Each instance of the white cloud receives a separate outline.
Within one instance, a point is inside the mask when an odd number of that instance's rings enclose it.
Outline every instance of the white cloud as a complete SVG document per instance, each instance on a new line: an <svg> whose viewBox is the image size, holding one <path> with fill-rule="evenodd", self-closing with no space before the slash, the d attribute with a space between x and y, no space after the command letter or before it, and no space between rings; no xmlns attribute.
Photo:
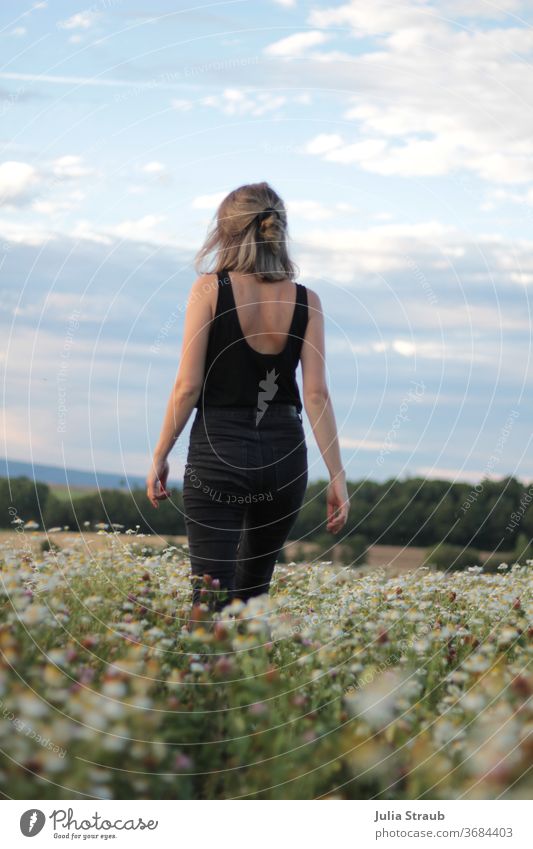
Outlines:
<svg viewBox="0 0 533 849"><path fill-rule="evenodd" d="M381 163L380 156L386 148L386 142L381 139L378 138L374 139L368 139L353 144L343 145L327 152L323 157L328 161L343 163L343 164L356 163L369 166L369 170L377 170L375 164L373 169L368 165L376 162ZM313 139L309 144L313 147Z"/></svg>
<svg viewBox="0 0 533 849"><path fill-rule="evenodd" d="M6 204L11 205L25 202L28 198L38 180L36 168L24 162L11 160L0 164L0 205Z"/></svg>
<svg viewBox="0 0 533 849"><path fill-rule="evenodd" d="M47 215L54 215L60 212L64 212L72 210L80 206L80 203L84 200L86 196L84 192L78 190L71 191L62 197L52 198L47 199L41 198L35 199L31 205L31 209L38 214Z"/></svg>
<svg viewBox="0 0 533 849"><path fill-rule="evenodd" d="M147 173L161 173L166 170L166 166L162 163L158 161L150 161L143 166L142 170Z"/></svg>
<svg viewBox="0 0 533 849"><path fill-rule="evenodd" d="M67 19L58 22L57 25L60 28L69 30L74 29L89 29L95 23L99 16L96 11L88 9L75 14Z"/></svg>
<svg viewBox="0 0 533 849"><path fill-rule="evenodd" d="M172 177L166 165L158 160L152 160L143 165L140 170L150 178L151 178L152 183L163 185L170 185L172 181Z"/></svg>
<svg viewBox="0 0 533 849"><path fill-rule="evenodd" d="M398 355L405 358L413 358L417 360L435 360L448 363L457 362L472 364L494 363L498 358L500 352L493 350L480 349L475 351L469 339L470 327L464 327L466 334L463 338L466 342L445 345L445 340L439 341L414 341L403 338L394 338L389 341L382 341L368 344L350 343L349 348L353 354L368 356L387 352L391 355ZM475 325L476 315L476 308L472 307L470 311L471 324ZM426 304L425 314L430 324L431 311ZM345 350L345 343L341 340L339 344L339 350ZM457 329L454 324L450 324L446 330L452 328ZM442 331L442 326L437 329ZM459 320L459 325L463 324Z"/></svg>
<svg viewBox="0 0 533 849"><path fill-rule="evenodd" d="M460 229L432 220L411 224L393 223L364 226L341 226L335 217L336 205L295 198L287 200L295 257L303 278L315 279L318 269L327 269L328 280L355 290L375 279L380 285L380 297L390 290L390 299L399 298L407 324L382 347L401 357L410 353L402 342L391 348L394 339L409 340L413 327L425 328L436 336L434 344L416 334L414 357L478 359L470 347L441 349L442 333L448 328L460 328L472 336L473 328L484 334L491 331L527 332L529 327L527 307L504 307L493 300L489 303L470 303L468 291L490 287L491 298L503 297L508 289L514 290L517 297L533 283L533 240L504 238L492 233L467 235ZM64 236L109 245L119 238L155 245L168 245L176 249L192 250L190 243L179 244L179 227L175 221L163 231L161 225L166 220L162 215L153 214L100 227L91 220L77 219ZM13 215L0 220L0 241L38 246L61 236L50 217L61 210L72 208L83 198L83 194L70 194L34 199L33 210L44 217L41 221L16 220ZM227 194L227 190L192 197L189 209L208 212L210 218ZM449 295L458 288L460 309ZM362 211L350 209L346 213Z"/></svg>
<svg viewBox="0 0 533 849"><path fill-rule="evenodd" d="M193 105L192 101L181 98L176 98L171 100L171 106L179 111L188 111L192 109Z"/></svg>
<svg viewBox="0 0 533 849"><path fill-rule="evenodd" d="M81 191L71 191L65 196L61 198L53 198L45 196L45 179L58 179L79 177L91 173L90 169L84 168L80 157L72 156L65 156L54 160L39 172L34 166L22 161L6 161L0 165L0 205L17 206L22 206L31 201L31 209L40 214L52 214L60 210L72 209L85 197Z"/></svg>
<svg viewBox="0 0 533 849"><path fill-rule="evenodd" d="M139 243L139 247L144 251L144 243L168 246L176 250L186 251L190 249L190 244L181 245L173 232L166 232L161 229L161 223L166 220L166 216L154 215L147 215L137 219L124 220L113 226L99 227L92 221L87 219L79 219L70 229L60 232L50 225L48 214L42 223L15 222L11 219L0 219L0 242L31 246L40 246L50 241L57 241L62 238L67 239L82 240L108 246L119 240L127 240ZM61 208L61 201L50 202L50 207L34 210L42 214L53 213Z"/></svg>
<svg viewBox="0 0 533 849"><path fill-rule="evenodd" d="M98 244L108 245L112 244L113 239L104 232L95 230L93 223L84 219L78 221L74 228L67 234L74 238L84 240Z"/></svg>
<svg viewBox="0 0 533 849"><path fill-rule="evenodd" d="M430 25L438 26L437 13L426 5L420 6L415 2L408 2L400 4L391 3L390 0L375 0L371 3L360 0L352 0L352 2L331 8L311 10L308 20L311 25L321 27L335 26L335 27L347 25L351 27L354 35L363 37L367 35L390 32L407 27L418 27L424 24L428 29Z"/></svg>
<svg viewBox="0 0 533 849"><path fill-rule="evenodd" d="M484 476L495 481L502 479L503 475L496 475L492 473L487 473L486 469L470 470L429 466L420 466L415 469L413 473L414 475L432 479L448 480L452 482L457 482L478 483Z"/></svg>
<svg viewBox="0 0 533 849"><path fill-rule="evenodd" d="M76 204L68 200L35 200L31 205L32 210L40 214L48 216L49 215L54 215L60 212L64 212L75 208Z"/></svg>
<svg viewBox="0 0 533 849"><path fill-rule="evenodd" d="M410 224L394 223L365 226L344 226L326 220L316 225L302 224L296 219L290 226L302 280L315 278L319 269L327 269L328 280L352 290L363 289L373 281L379 284L381 295L395 302L395 297L401 297L412 327L427 327L440 336L447 327L474 328L483 332L496 330L528 331L528 310L526 301L519 310L514 302L512 310L494 301L498 297L504 298L507 290L514 290L517 298L533 284L533 241L500 237L497 233L465 234L461 229L433 220ZM417 348L417 354L438 357L443 352ZM483 291L484 303L470 304L470 291L476 292L476 301ZM470 348L460 351L461 358L471 358ZM448 359L454 356L453 346L445 352ZM451 291L457 292L459 307L454 294L450 305ZM393 295L401 282L401 292Z"/></svg>
<svg viewBox="0 0 533 849"><path fill-rule="evenodd" d="M393 350L397 352L403 356L413 356L417 351L417 345L410 341L406 340L399 339L395 339L392 344Z"/></svg>
<svg viewBox="0 0 533 849"><path fill-rule="evenodd" d="M215 210L226 196L227 192L212 193L214 194L201 195L194 198L191 204L192 208L196 209L211 210Z"/></svg>
<svg viewBox="0 0 533 849"><path fill-rule="evenodd" d="M316 221L329 219L333 217L333 210L326 205L320 202L311 200L293 200L286 203L288 214L307 220Z"/></svg>
<svg viewBox="0 0 533 849"><path fill-rule="evenodd" d="M53 160L51 164L53 174L59 178L75 178L87 176L93 173L93 170L84 165L82 157L77 155L64 155Z"/></svg>
<svg viewBox="0 0 533 849"><path fill-rule="evenodd" d="M202 105L214 107L219 109L228 115L246 115L259 116L277 110L287 102L287 98L283 95L278 95L267 92L247 92L241 89L233 88L227 88L219 95L212 95L204 97L199 101Z"/></svg>
<svg viewBox="0 0 533 849"><path fill-rule="evenodd" d="M316 155L320 155L327 154L343 146L343 142L342 137L337 134L326 134L322 133L306 143L303 148L304 152Z"/></svg>
<svg viewBox="0 0 533 849"><path fill-rule="evenodd" d="M13 28L9 33L15 37L21 37L27 34L27 29L24 27L19 27L21 26Z"/></svg>
<svg viewBox="0 0 533 849"><path fill-rule="evenodd" d="M505 17L508 13L521 10L524 5L524 0L497 0L497 3L487 0L440 0L439 5L443 14L461 17L485 17L495 19L501 17Z"/></svg>
<svg viewBox="0 0 533 849"><path fill-rule="evenodd" d="M367 439L358 439L339 435L339 443L341 448L352 449L356 449L366 451L378 451L383 448L383 441L378 441ZM388 450L394 451L398 450L398 446L393 444L392 444Z"/></svg>
<svg viewBox="0 0 533 849"><path fill-rule="evenodd" d="M10 219L0 219L0 238L8 243L19 244L30 246L40 246L56 238L56 235L48 229L41 226L37 226L32 224L16 222Z"/></svg>
<svg viewBox="0 0 533 849"><path fill-rule="evenodd" d="M161 223L165 220L165 216L157 215L146 215L141 218L136 220L125 220L111 229L111 232L124 239L139 241L158 242L165 241L158 229Z"/></svg>
<svg viewBox="0 0 533 849"><path fill-rule="evenodd" d="M264 54L275 57L291 58L300 56L305 53L308 49L323 43L331 37L323 32L316 30L296 33L271 44L264 48Z"/></svg>
<svg viewBox="0 0 533 849"><path fill-rule="evenodd" d="M350 272L348 279L353 281L355 276L364 273L384 273L392 271L406 271L406 256L423 258L428 256L428 244L431 244L431 258L446 255L458 248L464 249L463 241L468 241L459 230L445 225L437 221L425 221L415 224L400 224L378 225L366 228L345 227L339 226L311 230L307 228L297 236L298 247L303 251L308 250L314 254L313 266L317 261L317 254L321 257L320 262L323 267L328 267L328 276L345 269Z"/></svg>
<svg viewBox="0 0 533 849"><path fill-rule="evenodd" d="M337 7L312 10L307 19L310 25L324 28L348 26L356 39L375 37L376 43L354 53L318 51L312 56L324 88L356 91L342 118L356 123L356 131L334 139L331 148L320 150L321 135L311 140L307 150L329 161L357 166L366 171L384 175L417 176L439 176L467 169L483 180L513 184L533 181L533 112L523 106L528 103L531 85L529 63L533 48L533 29L515 24L521 19L511 19L512 26L453 27L453 14L471 17L477 13L497 20L503 11L518 8L511 0L507 3L417 2L394 4L387 0L353 0ZM314 70L308 61L303 69L307 80Z"/></svg>

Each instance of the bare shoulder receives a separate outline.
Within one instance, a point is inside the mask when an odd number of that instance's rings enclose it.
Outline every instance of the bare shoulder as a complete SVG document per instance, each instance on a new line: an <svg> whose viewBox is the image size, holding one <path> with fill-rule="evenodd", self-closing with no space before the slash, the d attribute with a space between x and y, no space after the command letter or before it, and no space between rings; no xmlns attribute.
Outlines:
<svg viewBox="0 0 533 849"><path fill-rule="evenodd" d="M198 276L191 287L189 299L192 304L202 303L208 305L212 315L214 315L217 294L218 280L216 273L205 273Z"/></svg>
<svg viewBox="0 0 533 849"><path fill-rule="evenodd" d="M205 273L198 276L192 285L191 292L202 292L207 293L216 290L218 284L217 273Z"/></svg>

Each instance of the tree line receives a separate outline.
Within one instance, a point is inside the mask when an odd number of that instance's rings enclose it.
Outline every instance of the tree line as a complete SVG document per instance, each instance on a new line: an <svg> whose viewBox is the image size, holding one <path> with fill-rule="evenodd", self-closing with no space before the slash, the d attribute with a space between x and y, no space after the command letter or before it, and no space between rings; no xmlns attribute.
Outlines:
<svg viewBox="0 0 533 849"><path fill-rule="evenodd" d="M519 535L533 537L533 488L511 476L497 482L485 479L476 485L415 477L403 480L393 479L381 483L365 480L347 483L351 506L347 525L341 536L363 538L367 544L433 546L443 542L485 550L514 550ZM117 525L146 534L186 535L181 489L173 489L171 500L160 502L158 510L152 508L143 488L126 491L107 489L70 498L60 498L49 485L25 477L0 479L0 528L11 528L17 522L36 522L43 531L56 527L84 530L97 524ZM303 505L290 535L291 539L313 542L324 537L325 528L327 480L309 483Z"/></svg>

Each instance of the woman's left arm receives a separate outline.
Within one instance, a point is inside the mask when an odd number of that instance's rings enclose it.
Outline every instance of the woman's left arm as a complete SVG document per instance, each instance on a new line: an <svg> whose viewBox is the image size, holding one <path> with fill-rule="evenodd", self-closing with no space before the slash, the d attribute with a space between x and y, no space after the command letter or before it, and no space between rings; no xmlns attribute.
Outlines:
<svg viewBox="0 0 533 849"><path fill-rule="evenodd" d="M187 422L200 394L203 382L210 323L213 317L212 298L214 286L210 281L211 275L201 275L193 284L187 304L179 369L169 399L159 439L154 452L152 465L147 478L147 495L153 506L158 508L158 502L170 496L166 487L169 471L168 456Z"/></svg>

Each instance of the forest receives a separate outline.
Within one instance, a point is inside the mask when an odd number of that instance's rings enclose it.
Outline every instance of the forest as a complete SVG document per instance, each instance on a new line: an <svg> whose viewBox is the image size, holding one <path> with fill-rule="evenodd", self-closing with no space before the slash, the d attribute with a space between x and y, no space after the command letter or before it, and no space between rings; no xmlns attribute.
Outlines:
<svg viewBox="0 0 533 849"><path fill-rule="evenodd" d="M381 483L365 480L348 482L351 507L343 539L359 538L370 544L428 547L443 543L489 551L507 551L515 549L519 537L533 537L533 484L528 485L511 476L496 482L487 478L476 484L458 483L414 477L403 480L391 479ZM150 505L144 489L96 491L70 498L59 497L49 485L25 477L0 479L0 528L11 528L17 523L34 521L43 530L68 527L71 531L102 525L149 534L185 535L181 490L174 488L170 500L161 502L157 511ZM324 538L325 530L327 482L322 480L309 483L304 502L291 533L291 539L316 543Z"/></svg>

